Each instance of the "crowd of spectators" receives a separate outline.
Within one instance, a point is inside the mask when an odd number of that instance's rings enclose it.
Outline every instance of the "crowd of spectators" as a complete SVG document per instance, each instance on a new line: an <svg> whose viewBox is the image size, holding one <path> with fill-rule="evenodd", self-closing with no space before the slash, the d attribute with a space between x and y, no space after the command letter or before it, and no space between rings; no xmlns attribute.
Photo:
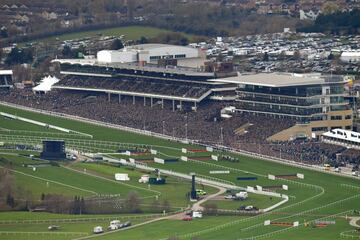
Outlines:
<svg viewBox="0 0 360 240"><path fill-rule="evenodd" d="M182 109L172 110L172 101L155 101L151 107L149 101L144 103L143 98L137 98L134 105L132 97L123 96L120 103L117 96L111 97L109 102L108 96L104 94L89 93L77 91L67 91L58 89L44 95L35 95L31 92L24 90L14 90L0 96L0 100L35 108L70 114L101 121L165 134L170 136L198 140L205 143L220 144L234 148L296 161L300 161L315 164L320 164L330 161L343 161L349 163L359 162L360 156L360 151L347 149L339 146L308 140L298 140L287 142L268 142L267 138L295 124L294 120L246 113L238 113L227 119L221 119L220 110L228 104L225 102L209 101L200 104L195 112L191 110L191 106L183 102ZM243 134L238 134L236 130L245 126ZM341 154L340 158L336 154Z"/></svg>

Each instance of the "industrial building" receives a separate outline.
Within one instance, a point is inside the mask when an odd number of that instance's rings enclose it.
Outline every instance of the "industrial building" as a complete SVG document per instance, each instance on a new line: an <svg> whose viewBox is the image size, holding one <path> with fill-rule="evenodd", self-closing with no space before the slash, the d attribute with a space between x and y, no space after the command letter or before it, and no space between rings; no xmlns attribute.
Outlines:
<svg viewBox="0 0 360 240"><path fill-rule="evenodd" d="M105 63L129 63L133 62L154 63L161 59L182 59L199 58L200 56L199 50L195 48L183 46L179 46L163 44L140 44L142 45L137 45L126 47L123 49L115 51L107 50L102 50L97 53L97 61Z"/></svg>
<svg viewBox="0 0 360 240"><path fill-rule="evenodd" d="M214 80L215 82L231 83L237 85L236 93L237 97L234 103L234 112L245 112L257 114L268 115L281 118L291 118L296 120L298 124L291 128L274 135L271 140L285 140L294 139L300 137L317 137L321 133L337 128L342 129L352 129L352 115L353 113L348 101L344 99L345 94L344 87L348 81L346 77L336 75L326 76L319 74L302 74L280 73L262 73L260 74L252 74Z"/></svg>

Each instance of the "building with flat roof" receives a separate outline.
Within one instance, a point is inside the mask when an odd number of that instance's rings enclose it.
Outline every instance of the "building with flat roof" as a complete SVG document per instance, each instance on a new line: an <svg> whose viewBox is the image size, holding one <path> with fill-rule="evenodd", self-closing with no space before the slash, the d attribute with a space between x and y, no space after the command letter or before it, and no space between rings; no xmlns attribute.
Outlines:
<svg viewBox="0 0 360 240"><path fill-rule="evenodd" d="M124 48L120 50L102 50L97 53L97 60L100 62L109 63L122 62L120 63L139 62L145 62L147 63L156 62L161 59L181 59L200 58L199 49L194 48L185 46L172 45L164 44L141 44L139 45L129 46Z"/></svg>
<svg viewBox="0 0 360 240"><path fill-rule="evenodd" d="M279 133L273 136L271 140L288 140L289 138L304 137L313 137L335 128L352 130L352 110L348 102L344 98L345 95L344 86L348 82L347 77L336 75L323 75L315 73L311 74L273 73L262 73L260 74L246 74L234 77L212 80L225 83L232 83L237 85L235 105L235 111L275 116L276 117L297 119L298 124L292 128Z"/></svg>
<svg viewBox="0 0 360 240"><path fill-rule="evenodd" d="M151 107L159 102L164 106L164 102L172 102L173 109L183 109L184 103L192 105L192 109L196 110L199 103L208 99L227 100L221 97L226 93L231 92L233 98L235 94L235 88L233 84L208 81L217 77L217 72L207 72L201 67L199 50L191 47L178 46L163 44L143 44L128 47L122 50L116 51L105 50L98 52L97 58L77 59L54 59L52 62L60 65L60 70L61 78L59 82L51 86L51 89L57 89L69 91L79 91L93 93L106 93L110 102L112 97L116 97L120 103L122 98L132 97L134 105L137 98L142 98L145 106L148 101ZM187 67L178 65L179 62L187 62Z"/></svg>
<svg viewBox="0 0 360 240"><path fill-rule="evenodd" d="M321 138L323 142L343 146L349 148L360 149L360 133L352 131L340 129L334 129L329 131L322 134Z"/></svg>
<svg viewBox="0 0 360 240"><path fill-rule="evenodd" d="M13 71L11 70L0 70L0 90L3 89L9 89L13 87L13 83L12 81L13 75Z"/></svg>

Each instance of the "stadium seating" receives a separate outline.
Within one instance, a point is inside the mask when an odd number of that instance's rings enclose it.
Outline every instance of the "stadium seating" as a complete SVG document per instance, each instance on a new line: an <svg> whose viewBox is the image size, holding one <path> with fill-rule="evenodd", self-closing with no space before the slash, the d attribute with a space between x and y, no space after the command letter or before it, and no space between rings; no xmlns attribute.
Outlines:
<svg viewBox="0 0 360 240"><path fill-rule="evenodd" d="M172 105L171 101L165 101L164 110L160 104L154 103L153 107L138 100L133 104L132 97L123 97L120 104L117 98L112 98L110 103L106 94L74 91L54 90L45 95L35 95L29 91L17 89L0 95L0 100L36 108L70 114L101 121L166 134L172 136L185 138L187 133L188 138L211 144L223 144L227 146L243 150L279 157L286 159L316 164L321 164L327 161L351 163L360 163L360 151L347 149L343 147L309 140L297 140L289 142L266 142L268 137L295 124L294 120L283 118L274 118L269 116L255 115L248 113L239 113L228 119L222 120L220 116L220 110L228 104L226 102L206 101L200 104L197 112L189 111L172 111ZM158 89L155 91L167 91L167 86L159 85L154 83L152 87ZM245 134L236 134L236 129L242 126L247 126ZM144 89L140 84L136 84L135 89ZM187 106L184 102L184 109L188 109L192 105ZM123 81L124 86L129 87L127 82ZM186 90L178 89L182 93ZM341 154L340 158L335 155Z"/></svg>
<svg viewBox="0 0 360 240"><path fill-rule="evenodd" d="M83 76L68 75L63 77L60 82L55 85L60 86L72 87L85 88L101 89L112 90L117 90L127 92L141 93L162 95L189 98L194 98L196 99L200 97L210 89L207 85L203 84L195 83L189 83L185 85L182 82L181 84L174 81L156 80L149 80L137 78L137 79L97 77Z"/></svg>

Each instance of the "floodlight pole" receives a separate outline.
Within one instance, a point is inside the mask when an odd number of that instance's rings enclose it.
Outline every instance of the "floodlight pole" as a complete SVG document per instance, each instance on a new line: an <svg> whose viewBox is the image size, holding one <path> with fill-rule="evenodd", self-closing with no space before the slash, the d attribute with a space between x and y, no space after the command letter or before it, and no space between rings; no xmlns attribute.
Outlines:
<svg viewBox="0 0 360 240"><path fill-rule="evenodd" d="M162 126L163 130L162 128L162 134L165 135L165 121L162 121Z"/></svg>
<svg viewBox="0 0 360 240"><path fill-rule="evenodd" d="M220 138L221 144L224 144L223 129L223 127L221 127L220 130Z"/></svg>

